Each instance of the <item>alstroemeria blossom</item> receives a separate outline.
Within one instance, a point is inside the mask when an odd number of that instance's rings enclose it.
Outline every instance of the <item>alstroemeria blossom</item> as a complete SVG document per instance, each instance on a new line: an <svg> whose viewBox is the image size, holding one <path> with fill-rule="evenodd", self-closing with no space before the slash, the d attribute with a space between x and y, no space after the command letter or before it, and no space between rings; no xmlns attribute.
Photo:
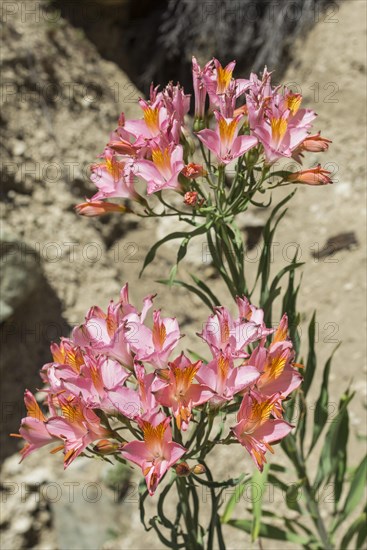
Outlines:
<svg viewBox="0 0 367 550"><path fill-rule="evenodd" d="M300 108L302 97L300 94L294 94L285 88L281 95L277 90L271 91L270 96L255 96L250 91L247 97L247 101L251 133L256 136L264 147L265 158L268 165L273 164L276 160L286 157L291 158L293 153L307 137L312 122L317 114L310 110Z"/></svg>
<svg viewBox="0 0 367 550"><path fill-rule="evenodd" d="M172 441L172 434L170 424L171 419L160 413L151 417L150 421L140 419L139 423L143 433L144 441L133 441L127 444L123 447L121 452L123 457L141 467L150 495L154 494L160 480L169 468L175 464L183 455L187 451L184 447Z"/></svg>
<svg viewBox="0 0 367 550"><path fill-rule="evenodd" d="M25 390L24 399L27 411L27 416L22 419L19 434L10 434L15 437L20 437L24 439L26 443L21 451L22 460L37 449L54 442L58 442L58 438L51 435L47 429L47 420L40 408L33 394L29 390Z"/></svg>
<svg viewBox="0 0 367 550"><path fill-rule="evenodd" d="M280 395L281 399L284 399L302 383L302 377L299 373L292 365L294 358L294 352L290 342L276 342L268 349L261 345L256 348L246 362L249 365L253 365L258 369L260 376L256 383L257 388L264 396L271 396L276 393Z"/></svg>
<svg viewBox="0 0 367 550"><path fill-rule="evenodd" d="M47 430L51 436L61 439L64 443L64 467L66 468L76 457L80 455L89 444L97 440L109 437L110 431L102 426L99 418L91 409L86 407L80 397L66 398L60 394L59 401L62 416L55 416L48 419L46 424Z"/></svg>
<svg viewBox="0 0 367 550"><path fill-rule="evenodd" d="M204 326L203 330L199 335L208 343L214 358L221 351L229 349L233 358L246 358L248 354L245 348L251 343L256 341L273 332L272 329L267 329L263 322L263 311L254 309L254 313L249 319L249 312L252 312L248 301L244 302L243 299L238 299L239 317L234 320L227 309L223 306L214 308L214 312L208 319ZM246 303L248 311L244 309Z"/></svg>
<svg viewBox="0 0 367 550"><path fill-rule="evenodd" d="M153 312L153 326L152 330L136 320L136 329L134 333L131 337L131 345L136 354L135 359L141 361L145 361L159 368L166 366L169 357L176 346L181 336L178 323L175 318L161 318L161 312L158 310Z"/></svg>
<svg viewBox="0 0 367 550"><path fill-rule="evenodd" d="M263 398L258 394L251 392L244 396L239 410L237 416L237 424L232 429L233 433L239 441L247 450L253 459L259 470L262 471L266 460L265 455L267 450L274 452L270 444L279 441L289 434L293 427L287 422L281 419L272 417L272 414L280 395L276 394L269 398Z"/></svg>
<svg viewBox="0 0 367 550"><path fill-rule="evenodd" d="M220 164L227 164L241 156L252 148L257 145L258 139L254 136L242 135L238 135L240 129L244 119L244 117L240 115L232 119L226 118L216 110L215 115L217 122L216 130L208 129L204 129L197 133L198 137L209 150L215 153Z"/></svg>
<svg viewBox="0 0 367 550"><path fill-rule="evenodd" d="M218 408L239 407L239 397L244 396L233 432L261 469L270 443L284 437L292 427L283 420L283 402L303 380L294 363L294 350L288 335L288 319L284 314L276 331L265 326L263 310L255 307L244 295L236 298L238 313L234 318L225 306L217 306L207 320L200 336L208 344L212 357L207 363L204 359L191 360L184 352L169 361L182 337L176 317L163 317L160 310L154 310L150 316L154 295L145 296L140 312L130 301L127 283L116 302L111 300L106 311L97 306L90 307L83 324L73 330L72 336L51 345L52 360L40 370L48 413L44 415L30 391L25 393L27 415L21 422L18 436L26 441L21 453L22 459L39 448L53 443L52 453L63 451L65 469L84 451L111 458L119 456L140 466L146 479L149 493L153 494L166 471L177 462L186 451L185 446L193 436L184 434L194 425L196 429L206 415L216 415ZM126 435L130 432L134 440L127 442ZM194 468L181 467L183 471L194 472ZM174 439L171 430L172 420L175 424ZM272 342L266 342L272 334Z"/></svg>
<svg viewBox="0 0 367 550"><path fill-rule="evenodd" d="M104 162L92 165L92 171L91 180L99 190L90 200L95 201L107 198L129 198L137 200L138 196L134 188L134 175L131 162L122 161L118 160L115 152L111 148L106 148L102 157Z"/></svg>
<svg viewBox="0 0 367 550"><path fill-rule="evenodd" d="M148 195L166 189L178 190L180 186L178 179L179 174L185 166L183 159L183 150L181 145L169 145L164 141L152 145L151 152L152 160L138 160L135 165L136 171L136 175L144 179L147 183L147 191Z"/></svg>
<svg viewBox="0 0 367 550"><path fill-rule="evenodd" d="M214 407L232 399L234 395L253 385L258 379L260 375L255 366L239 366L235 367L231 351L229 344L224 351L220 351L214 359L206 365L202 366L197 374L197 378L201 383L206 385L213 393L210 402Z"/></svg>
<svg viewBox="0 0 367 550"><path fill-rule="evenodd" d="M179 357L169 364L166 385L162 388L155 392L156 400L164 406L172 408L172 412L176 420L177 427L185 431L187 429L191 415L192 409L208 401L213 395L205 384L195 383L196 377L203 361L197 361L193 363L182 353Z"/></svg>

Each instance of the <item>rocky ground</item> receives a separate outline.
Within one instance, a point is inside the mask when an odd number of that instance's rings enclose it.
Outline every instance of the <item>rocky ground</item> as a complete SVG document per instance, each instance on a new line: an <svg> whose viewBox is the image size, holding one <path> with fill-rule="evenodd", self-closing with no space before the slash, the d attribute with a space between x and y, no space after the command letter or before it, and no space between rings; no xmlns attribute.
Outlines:
<svg viewBox="0 0 367 550"><path fill-rule="evenodd" d="M138 114L135 103L139 93L114 63L103 61L80 30L72 28L64 19L39 11L39 18L25 18L20 11L9 18L3 32L2 140L2 241L1 324L2 436L2 502L1 535L4 548L84 549L106 548L123 550L161 547L150 534L145 534L140 524L134 484L129 488L122 503L116 504L117 495L104 482L108 474L102 464L83 460L64 473L57 457L41 452L18 467L17 442L6 435L17 430L23 411L20 404L25 385L34 391L39 385L38 368L49 359L48 344L80 321L91 303L105 307L125 281L129 281L133 299L139 301L145 294L159 291L158 303L168 315L177 315L190 348L196 340L194 334L208 314L197 300L181 289L170 290L154 282L167 274L175 249L165 246L140 280L136 279L146 252L153 242L172 228L166 222L138 221L132 215L98 220L77 217L72 207L92 192L88 182L88 166L102 150L121 110L130 118ZM304 42L297 44L285 81L302 90L307 104L316 106L319 117L316 127L335 142L322 162L335 172L333 187L299 189L277 233L273 267L275 272L293 256L296 244L305 262L299 306L303 313L301 331L305 331L315 306L318 310L318 345L319 369L311 397L318 396L322 365L338 341L343 342L334 359L330 388L335 402L348 383L357 392L351 407L350 462L355 465L364 452L366 351L364 341L366 316L365 259L366 230L365 207L365 83L366 7L363 0L347 0L336 13L321 19ZM220 451L212 460L215 473L222 478L252 466L240 449ZM316 262L311 252L323 247L329 236L354 231L359 245ZM199 243L193 246L180 270L198 272L209 278L211 271ZM230 549L251 547L243 532L229 531ZM243 220L243 226L261 225L269 212L251 213ZM226 295L218 280L211 279L213 291L226 300ZM249 277L253 275L257 248L248 255ZM264 541L264 548L277 548ZM39 2L26 2L38 8Z"/></svg>

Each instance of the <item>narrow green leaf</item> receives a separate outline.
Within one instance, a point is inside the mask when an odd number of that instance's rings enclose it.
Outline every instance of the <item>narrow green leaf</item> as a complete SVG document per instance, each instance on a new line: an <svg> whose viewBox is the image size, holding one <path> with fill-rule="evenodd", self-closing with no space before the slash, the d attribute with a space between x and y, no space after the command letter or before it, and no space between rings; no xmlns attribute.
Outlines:
<svg viewBox="0 0 367 550"><path fill-rule="evenodd" d="M325 365L323 373L323 378L320 393L316 405L314 415L314 424L312 441L308 453L309 455L316 444L323 429L326 424L328 416L328 409L329 399L328 386L330 370L332 359L335 352L339 346L339 344L334 350Z"/></svg>
<svg viewBox="0 0 367 550"><path fill-rule="evenodd" d="M193 474L190 476L200 484L214 489L216 488L227 487L232 487L237 485L242 481L244 474L243 474L238 478L231 478L225 481L219 482L212 481L208 481Z"/></svg>
<svg viewBox="0 0 367 550"><path fill-rule="evenodd" d="M365 512L364 516L363 521L359 530L356 543L356 547L362 549L360 548L366 547L365 542L367 538L367 515Z"/></svg>
<svg viewBox="0 0 367 550"><path fill-rule="evenodd" d="M300 493L299 492L303 483L302 481L297 483L293 483L287 487L286 496L286 503L289 509L296 511L299 513L302 513L301 509L299 505L299 497Z"/></svg>
<svg viewBox="0 0 367 550"><path fill-rule="evenodd" d="M288 541L300 545L306 546L309 542L310 538L290 532L269 524L262 523L260 527L259 533L259 537L283 541ZM252 524L251 520L231 520L227 523L230 525L251 534L252 530Z"/></svg>
<svg viewBox="0 0 367 550"><path fill-rule="evenodd" d="M349 417L348 410L346 407L340 422L338 433L338 437L337 446L335 450L334 460L336 464L334 479L334 507L335 513L342 493L345 475L347 467L347 446L349 434Z"/></svg>
<svg viewBox="0 0 367 550"><path fill-rule="evenodd" d="M195 230L189 232L181 231L174 232L168 235L161 239L153 245L147 254L145 258L143 266L139 275L140 278L145 269L154 259L157 251L162 245L171 240L182 238L185 240L188 240L198 235L205 233L210 228L211 222L198 226Z"/></svg>
<svg viewBox="0 0 367 550"><path fill-rule="evenodd" d="M220 303L217 297L205 283L193 274L190 274L190 276L197 286L206 293L211 300L213 304L218 306L221 304Z"/></svg>
<svg viewBox="0 0 367 550"><path fill-rule="evenodd" d="M344 460L346 450L346 446L348 438L348 422L347 407L355 393L349 394L347 391L340 400L339 409L335 419L333 419L326 435L324 444L320 456L316 477L313 488L317 490L320 486L322 482L330 480L331 476L336 473L340 460Z"/></svg>
<svg viewBox="0 0 367 550"><path fill-rule="evenodd" d="M303 382L302 389L305 396L306 396L313 380L316 368L317 361L316 356L315 349L316 327L316 312L314 312L308 328L308 334L309 348L307 360L305 368L304 380Z"/></svg>
<svg viewBox="0 0 367 550"><path fill-rule="evenodd" d="M264 493L265 485L269 469L269 465L265 465L262 473L257 470L254 473L252 477L252 499L253 517L251 533L252 541L257 540L259 535L261 525L262 505Z"/></svg>
<svg viewBox="0 0 367 550"><path fill-rule="evenodd" d="M235 490L228 502L221 518L222 523L227 523L231 518L235 507L239 502L242 496L248 482L248 480L239 483L235 488Z"/></svg>
<svg viewBox="0 0 367 550"><path fill-rule="evenodd" d="M270 463L270 468L268 469L273 470L279 472L286 472L286 468L280 464L272 463L271 465Z"/></svg>
<svg viewBox="0 0 367 550"><path fill-rule="evenodd" d="M196 361L201 361L205 364L209 363L208 362L207 359L202 356L193 350L189 349L188 348L188 352L195 362Z"/></svg>
<svg viewBox="0 0 367 550"><path fill-rule="evenodd" d="M364 495L366 478L367 478L367 456L361 462L354 474L349 492L346 498L343 510L343 514L347 516L352 513Z"/></svg>
<svg viewBox="0 0 367 550"><path fill-rule="evenodd" d="M367 456L361 462L357 468L354 473L349 491L346 497L343 508L333 528L333 532L337 529L342 522L354 511L363 497L365 493L365 486L367 474Z"/></svg>
<svg viewBox="0 0 367 550"><path fill-rule="evenodd" d="M358 536L359 540L364 539L363 535L366 529L367 515L366 513L363 513L354 521L345 534L341 541L340 546L341 549L346 550L354 536L362 531L362 537ZM355 546L355 548L361 549L361 546Z"/></svg>

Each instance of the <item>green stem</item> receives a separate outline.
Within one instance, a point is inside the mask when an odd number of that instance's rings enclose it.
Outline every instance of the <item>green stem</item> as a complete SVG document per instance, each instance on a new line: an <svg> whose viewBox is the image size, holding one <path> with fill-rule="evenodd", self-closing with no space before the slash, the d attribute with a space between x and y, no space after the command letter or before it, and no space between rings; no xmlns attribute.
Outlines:
<svg viewBox="0 0 367 550"><path fill-rule="evenodd" d="M216 496L215 489L210 485L210 493L211 497L212 505L211 504L212 512L211 519L209 527L209 533L207 550L213 550L214 534L214 529L216 529L219 546L219 550L225 550L225 545L222 532L221 525L220 517L218 513L218 497ZM210 470L207 464L202 460L201 462L205 468L207 480L212 484L214 480Z"/></svg>
<svg viewBox="0 0 367 550"><path fill-rule="evenodd" d="M177 477L176 482L180 505L182 513L186 527L187 532L187 536L189 544L188 549L197 550L203 550L202 545L198 542L197 538L197 532L198 524L195 525L190 508L189 495L186 484L186 479L181 477Z"/></svg>

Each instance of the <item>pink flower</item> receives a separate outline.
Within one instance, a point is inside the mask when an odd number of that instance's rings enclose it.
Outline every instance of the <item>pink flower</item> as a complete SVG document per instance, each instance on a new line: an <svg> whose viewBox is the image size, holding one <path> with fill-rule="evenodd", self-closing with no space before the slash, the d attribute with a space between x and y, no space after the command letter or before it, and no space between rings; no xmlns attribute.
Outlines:
<svg viewBox="0 0 367 550"><path fill-rule="evenodd" d="M247 152L248 150L257 145L257 137L245 135L238 136L239 129L243 120L243 116L238 116L232 119L226 118L216 110L214 114L216 118L217 122L216 130L208 129L204 129L197 133L197 136L208 149L216 154L218 161L222 164L227 164Z"/></svg>
<svg viewBox="0 0 367 550"><path fill-rule="evenodd" d="M290 182L295 183L302 183L310 185L324 185L333 183L331 179L331 172L322 168L320 164L318 164L317 167L302 171L295 172L288 175L286 179Z"/></svg>
<svg viewBox="0 0 367 550"><path fill-rule="evenodd" d="M125 129L125 118L123 113L119 117L118 127L115 131L111 133L109 142L108 147L120 155L132 157L140 156L146 144L144 139L138 139L130 132Z"/></svg>
<svg viewBox="0 0 367 550"><path fill-rule="evenodd" d="M76 397L66 398L61 394L58 399L63 416L56 416L52 417L47 420L47 430L51 436L61 439L64 443L64 467L66 468L76 457L80 455L89 444L96 440L108 438L111 432L101 425L99 417L90 409L85 407L81 399Z"/></svg>
<svg viewBox="0 0 367 550"><path fill-rule="evenodd" d="M161 127L167 120L167 112L165 108L162 108L162 97L160 93L153 103L140 99L139 103L143 111L143 119L137 120L126 120L124 127L126 131L127 131L137 138L142 137L146 139L151 139L159 136L161 132Z"/></svg>
<svg viewBox="0 0 367 550"><path fill-rule="evenodd" d="M273 332L271 329L266 329L263 320L263 312L254 308L255 312L254 318L249 319L244 316L243 303L243 298L238 302L240 316L235 321L231 316L227 308L222 306L214 308L214 313L208 319L202 332L198 335L205 340L212 351L213 357L217 356L218 352L227 350L228 345L231 352L232 358L246 358L248 355L244 348L249 344Z"/></svg>
<svg viewBox="0 0 367 550"><path fill-rule="evenodd" d="M58 440L57 437L53 437L48 431L46 426L47 420L41 410L33 394L29 390L25 390L24 399L27 411L27 416L21 420L21 425L19 430L19 434L10 434L14 437L18 437L23 438L26 442L21 452L22 460L36 450L42 447Z"/></svg>
<svg viewBox="0 0 367 550"><path fill-rule="evenodd" d="M253 385L259 379L259 372L254 366L243 366L235 367L229 344L224 351L220 351L216 357L207 365L203 364L200 369L197 375L198 380L212 390L214 396L210 399L210 403L215 406L221 405L224 401L230 401L234 395L242 391L246 388Z"/></svg>
<svg viewBox="0 0 367 550"><path fill-rule="evenodd" d="M153 302L153 296L151 295L144 298L142 312L138 313L137 309L129 303L128 292L128 287L126 284L121 291L120 297L120 301L115 304L111 301L106 314L96 306L90 309L86 317L86 322L73 330L73 340L78 345L90 349L95 353L103 353L117 360L127 368L132 369L134 360L132 349L132 345L136 340L134 335L137 330L141 328L143 322L148 311L151 307Z"/></svg>
<svg viewBox="0 0 367 550"><path fill-rule="evenodd" d="M294 351L290 342L285 341L273 343L268 350L262 346L257 347L246 362L249 365L255 365L261 374L256 383L256 387L261 394L268 397L278 393L280 399L284 399L300 385L302 381L302 377L296 369L292 366L294 357Z"/></svg>
<svg viewBox="0 0 367 550"><path fill-rule="evenodd" d="M151 417L150 421L140 419L139 424L143 433L144 441L134 441L126 444L121 451L123 457L140 466L145 477L149 493L153 495L160 481L168 469L176 463L183 455L187 451L182 446L172 441L172 434L170 426L170 418L165 417L161 412Z"/></svg>
<svg viewBox="0 0 367 550"><path fill-rule="evenodd" d="M92 201L108 198L124 198L139 199L134 187L134 177L131 162L119 161L114 151L110 148L106 148L102 157L105 161L92 166L92 171L91 180L99 190L92 198Z"/></svg>
<svg viewBox="0 0 367 550"><path fill-rule="evenodd" d="M152 160L138 160L135 165L136 169L136 175L144 179L147 183L147 192L150 194L166 189L172 189L176 190L180 188L178 176L184 167L183 156L183 149L181 145L168 145L165 140L161 140L160 144L154 143L151 148Z"/></svg>
<svg viewBox="0 0 367 550"><path fill-rule="evenodd" d="M155 392L156 399L163 406L172 408L178 429L186 430L192 415L192 409L208 401L212 396L212 392L204 385L194 383L196 375L201 366L202 361L192 363L183 353L169 365L167 384L161 389Z"/></svg>
<svg viewBox="0 0 367 550"><path fill-rule="evenodd" d="M111 392L117 391L123 388L125 381L131 376L131 372L127 372L118 362L102 355L95 357L86 352L84 356L85 365L81 369L80 373L73 376L60 375L61 387L75 397L81 397L86 407L102 409L109 414L113 413L114 409L111 405Z"/></svg>
<svg viewBox="0 0 367 550"><path fill-rule="evenodd" d="M233 73L236 63L235 61L228 63L226 67L222 67L221 63L216 59L214 58L211 64L208 65L203 76L210 100L211 108L220 110L224 116L232 117L236 98L243 94L250 85L250 81L243 79L233 79Z"/></svg>
<svg viewBox="0 0 367 550"><path fill-rule="evenodd" d="M316 115L312 110L300 109L302 96L285 89L283 94L278 93L278 89L272 90L269 85L270 81L268 72L261 84L257 82L250 89L247 99L250 126L252 134L256 136L263 145L266 161L268 165L283 157L290 157L308 135L308 131Z"/></svg>
<svg viewBox="0 0 367 550"><path fill-rule="evenodd" d="M176 346L181 336L177 320L174 318L161 318L160 310L153 312L153 328L152 330L136 321L136 328L130 340L131 346L136 355L135 358L138 361L144 361L149 363L158 368L162 368L166 366L169 357Z"/></svg>
<svg viewBox="0 0 367 550"><path fill-rule="evenodd" d="M259 470L262 471L266 461L265 456L267 450L274 452L269 443L277 442L289 434L293 427L284 420L272 418L272 414L279 398L277 394L268 399L264 399L258 394L252 392L245 395L243 399L237 415L237 424L232 430L239 441L247 450L253 459Z"/></svg>

